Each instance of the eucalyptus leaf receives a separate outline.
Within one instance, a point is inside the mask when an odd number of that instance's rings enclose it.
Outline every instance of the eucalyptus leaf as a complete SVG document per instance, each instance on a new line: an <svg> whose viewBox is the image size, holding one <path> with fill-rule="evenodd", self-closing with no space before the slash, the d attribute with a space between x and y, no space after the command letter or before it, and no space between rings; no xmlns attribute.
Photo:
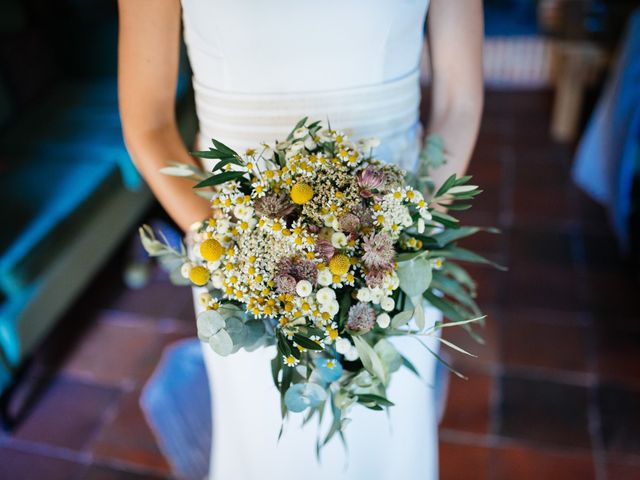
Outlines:
<svg viewBox="0 0 640 480"><path fill-rule="evenodd" d="M180 166L167 166L169 167L164 167L159 170L162 174L173 176L182 177L189 177L194 175L194 172L187 168Z"/></svg>
<svg viewBox="0 0 640 480"><path fill-rule="evenodd" d="M229 335L232 341L235 351L236 351L245 345L248 333L244 323L240 318L233 316L226 319L226 324L225 329Z"/></svg>
<svg viewBox="0 0 640 480"><path fill-rule="evenodd" d="M413 317L413 310L410 309L400 312L393 317L391 321L391 327L395 329L399 328L407 324Z"/></svg>
<svg viewBox="0 0 640 480"><path fill-rule="evenodd" d="M402 291L406 293L409 298L413 298L423 294L427 289L431 282L432 274L431 265L429 261L423 257L417 257L408 261L399 263L397 271Z"/></svg>
<svg viewBox="0 0 640 480"><path fill-rule="evenodd" d="M205 341L208 341L210 337L214 335L223 328L225 327L225 320L219 312L215 310L206 310L199 313L196 320L198 333L198 336Z"/></svg>
<svg viewBox="0 0 640 480"><path fill-rule="evenodd" d="M366 369L373 375L380 379L385 385L388 380L386 371L382 362L378 355L365 339L360 336L352 336L353 340L361 361Z"/></svg>
<svg viewBox="0 0 640 480"><path fill-rule="evenodd" d="M391 342L385 339L380 339L374 347L374 350L382 361L387 370L388 374L394 373L396 371L403 365L402 356Z"/></svg>
<svg viewBox="0 0 640 480"><path fill-rule="evenodd" d="M216 334L212 335L209 339L209 344L212 349L218 354L222 356L227 356L233 352L234 346L232 339L228 332L221 328Z"/></svg>
<svg viewBox="0 0 640 480"><path fill-rule="evenodd" d="M419 331L423 331L425 328L425 316L422 301L421 295L416 297L411 299L411 300L415 307L414 310L414 320Z"/></svg>
<svg viewBox="0 0 640 480"><path fill-rule="evenodd" d="M247 334L246 336L244 348L248 351L252 351L260 347L263 343L265 333L265 329L264 322L260 320L248 320L245 324Z"/></svg>

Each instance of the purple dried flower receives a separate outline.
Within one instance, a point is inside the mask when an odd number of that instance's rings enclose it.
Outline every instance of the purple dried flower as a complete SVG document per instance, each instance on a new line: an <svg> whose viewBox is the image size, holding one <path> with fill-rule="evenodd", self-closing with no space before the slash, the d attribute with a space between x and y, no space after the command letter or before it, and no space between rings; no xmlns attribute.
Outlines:
<svg viewBox="0 0 640 480"><path fill-rule="evenodd" d="M306 280L315 285L317 278L317 268L315 263L309 260L303 259L298 259L294 262L293 269L293 275L297 281Z"/></svg>
<svg viewBox="0 0 640 480"><path fill-rule="evenodd" d="M360 204L355 206L352 210L353 214L358 217L361 227L365 228L373 226L373 218L372 213L370 208L362 204Z"/></svg>
<svg viewBox="0 0 640 480"><path fill-rule="evenodd" d="M347 329L352 332L361 334L369 331L374 327L376 319L375 311L366 303L359 302L356 304L351 306L348 313L348 318L346 323Z"/></svg>
<svg viewBox="0 0 640 480"><path fill-rule="evenodd" d="M277 274L275 278L275 283L276 289L279 293L288 294L295 294L297 284L296 280L293 276L286 274Z"/></svg>
<svg viewBox="0 0 640 480"><path fill-rule="evenodd" d="M377 233L372 233L362 238L362 248L364 252L362 259L366 267L371 270L388 270L393 268L393 265L395 252L392 239L386 232L381 232Z"/></svg>
<svg viewBox="0 0 640 480"><path fill-rule="evenodd" d="M338 218L338 222L341 230L344 232L352 233L357 231L360 225L360 220L355 214L351 213L345 213Z"/></svg>
<svg viewBox="0 0 640 480"><path fill-rule="evenodd" d="M323 239L319 239L315 245L315 251L325 262L329 262L335 253L335 249L331 243L327 240Z"/></svg>
<svg viewBox="0 0 640 480"><path fill-rule="evenodd" d="M360 195L364 198L369 198L375 195L373 191L382 187L384 183L385 177L381 171L372 166L368 166L363 170L359 171L356 175L357 181L360 188Z"/></svg>
<svg viewBox="0 0 640 480"><path fill-rule="evenodd" d="M284 218L285 217L294 211L295 207L289 200L288 196L284 192L279 195L269 195L256 199L255 204L255 210L259 215L274 219Z"/></svg>
<svg viewBox="0 0 640 480"><path fill-rule="evenodd" d="M372 288L382 288L386 274L386 270L373 269L368 271L365 275L365 280L367 287Z"/></svg>
<svg viewBox="0 0 640 480"><path fill-rule="evenodd" d="M285 257L278 262L276 269L276 284L279 277L289 277L293 280L294 292L296 283L301 280L306 280L315 285L317 278L317 268L314 262L306 259L301 259L293 257ZM288 282L290 280L282 280Z"/></svg>

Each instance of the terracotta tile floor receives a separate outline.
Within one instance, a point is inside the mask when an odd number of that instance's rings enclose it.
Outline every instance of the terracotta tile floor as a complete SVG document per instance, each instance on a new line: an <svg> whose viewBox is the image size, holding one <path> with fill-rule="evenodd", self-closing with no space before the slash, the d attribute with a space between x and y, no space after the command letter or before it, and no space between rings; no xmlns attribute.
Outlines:
<svg viewBox="0 0 640 480"><path fill-rule="evenodd" d="M510 267L507 274L476 266L470 269L479 281L479 301L489 316L484 332L485 345L478 345L462 331L448 331L451 340L479 355L478 360L450 354L453 364L469 377L468 382L451 376L447 406L441 426L440 458L442 479L578 479L619 480L640 478L640 317L637 306L638 282L619 257L603 211L570 183L571 148L552 143L547 134L551 95L547 92L515 93L489 92L478 147L469 170L486 191L472 210L461 215L468 224L501 226L504 235L483 235L464 244ZM39 351L16 392L15 400L24 399L32 386L37 392L26 415L12 433L0 434L0 479L36 479L123 480L171 478L169 467L158 448L138 406L139 391L168 343L195 334L189 289L171 287L162 271L155 271L149 285L141 290L126 290L119 279L126 258L123 250L112 260Z"/></svg>

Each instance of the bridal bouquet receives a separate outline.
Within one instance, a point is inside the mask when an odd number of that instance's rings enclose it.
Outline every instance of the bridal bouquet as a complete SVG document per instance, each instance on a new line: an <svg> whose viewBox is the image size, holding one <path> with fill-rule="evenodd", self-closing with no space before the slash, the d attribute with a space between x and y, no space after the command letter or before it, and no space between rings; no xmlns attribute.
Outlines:
<svg viewBox="0 0 640 480"><path fill-rule="evenodd" d="M193 232L191 253L183 246L179 251L159 240L148 226L140 229L143 244L151 255L175 258L182 275L202 289L199 300L204 310L197 316L198 336L222 356L275 344L277 353L271 364L274 382L282 397L282 413L307 411L308 419L328 406L335 419L320 445L340 432L354 403L377 411L393 406L393 398L386 398L386 388L398 368L418 371L394 346L390 338L401 335L433 336L454 349L463 350L434 334L442 328L460 324L474 335L471 323L483 320L475 301L475 283L456 260L489 263L483 258L454 244L457 240L481 230L476 227L461 227L456 219L437 206L441 203L451 212L469 207L468 201L481 192L477 186L467 184L471 177L449 178L427 201L422 193L430 188L427 169L442 162L443 152L440 138L431 136L421 158L421 169L414 175L375 159L376 139L350 140L345 134L304 118L296 125L287 139L248 150L242 156L215 139L209 151L194 152L195 156L218 161L210 174L180 163L164 169L165 173L196 178L198 193L210 199L214 213ZM425 326L423 300L442 311L448 322Z"/></svg>

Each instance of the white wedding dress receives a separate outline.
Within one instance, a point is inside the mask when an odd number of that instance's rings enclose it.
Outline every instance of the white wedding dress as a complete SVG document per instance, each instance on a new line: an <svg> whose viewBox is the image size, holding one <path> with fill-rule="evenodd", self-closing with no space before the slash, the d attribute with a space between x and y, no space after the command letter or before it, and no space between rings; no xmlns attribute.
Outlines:
<svg viewBox="0 0 640 480"><path fill-rule="evenodd" d="M240 151L277 138L282 139L302 116L330 121L333 128L343 129L354 137L374 136L383 140L377 156L411 170L416 164L418 150L420 93L418 71L428 0L182 0L184 33L192 68L200 130L198 147L205 150L213 137ZM422 379L403 368L394 375L387 395L396 405L386 414L355 405L350 414L352 420L345 432L349 448L348 456L337 436L321 451L321 464L315 458L317 421L301 427L302 414L291 414L279 443L277 438L281 423L279 396L271 378L270 363L276 352L273 347L221 357L203 344L213 403L213 439L210 480L277 480L285 478L312 480L433 480L437 478L437 427L433 385L436 360L415 339L401 338L394 342L420 371ZM441 317L435 310L427 308L427 319L431 324ZM438 349L433 339L428 346Z"/></svg>

